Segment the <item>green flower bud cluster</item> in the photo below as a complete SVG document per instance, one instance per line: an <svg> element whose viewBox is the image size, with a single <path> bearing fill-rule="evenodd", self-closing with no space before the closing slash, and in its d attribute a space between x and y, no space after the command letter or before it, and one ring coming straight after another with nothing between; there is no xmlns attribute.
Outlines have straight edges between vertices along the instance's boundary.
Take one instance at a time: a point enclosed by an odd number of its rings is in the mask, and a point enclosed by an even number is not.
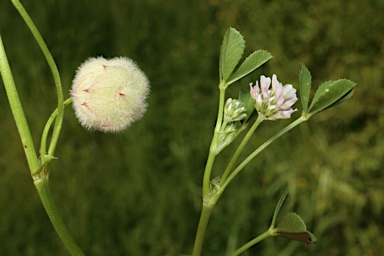
<svg viewBox="0 0 384 256"><path fill-rule="evenodd" d="M224 111L224 118L226 122L232 122L244 120L247 116L246 111L246 107L245 109L244 103L236 99L228 98L225 104Z"/></svg>
<svg viewBox="0 0 384 256"><path fill-rule="evenodd" d="M247 118L246 109L244 103L237 99L228 98L224 106L224 118L223 123L221 127L220 133L218 137L218 141L216 149L216 155L220 152L227 146L236 138L238 129L238 121L241 121Z"/></svg>
<svg viewBox="0 0 384 256"><path fill-rule="evenodd" d="M216 149L217 154L218 153L220 152L233 141L236 136L237 127L236 126L234 123L229 123L231 124L226 125L225 129L222 131L221 132L218 139L218 145Z"/></svg>

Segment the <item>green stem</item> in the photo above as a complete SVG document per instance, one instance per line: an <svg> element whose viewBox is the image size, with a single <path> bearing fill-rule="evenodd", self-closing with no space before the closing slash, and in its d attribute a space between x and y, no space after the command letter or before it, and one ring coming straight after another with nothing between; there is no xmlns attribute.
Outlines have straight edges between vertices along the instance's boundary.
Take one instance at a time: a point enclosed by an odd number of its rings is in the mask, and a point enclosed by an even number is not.
<svg viewBox="0 0 384 256"><path fill-rule="evenodd" d="M49 218L55 229L65 246L72 256L83 256L84 254L78 246L72 237L65 225L59 214L53 199L50 189L48 179L48 173L43 177L45 178L37 179L34 182L35 186L39 194L41 200Z"/></svg>
<svg viewBox="0 0 384 256"><path fill-rule="evenodd" d="M45 159L46 158L47 152L46 148L47 146L47 142L48 134L53 122L57 116L58 112L58 108L56 108L49 118L44 128L41 139L40 148L40 153L42 157L43 155ZM63 102L64 106L64 107L68 105L73 101L71 100L73 99L69 98ZM42 163L44 163L44 159L42 159ZM50 155L48 156L52 157L54 156Z"/></svg>
<svg viewBox="0 0 384 256"><path fill-rule="evenodd" d="M239 255L248 249L256 244L272 235L271 231L269 230L267 230L267 231L255 238L250 241L235 251L232 255L232 256L236 256Z"/></svg>
<svg viewBox="0 0 384 256"><path fill-rule="evenodd" d="M210 215L214 205L204 205L203 203L203 206L199 222L194 245L192 256L200 256L201 254L204 238Z"/></svg>
<svg viewBox="0 0 384 256"><path fill-rule="evenodd" d="M49 189L48 182L48 173L45 173L46 170L44 166L40 167L37 159L37 155L34 146L28 124L22 107L6 55L1 37L0 35L0 72L3 79L5 88L17 128L23 145L29 168L33 178L41 200L46 211L52 223L66 247L68 248L73 255L84 255L78 248L76 244L70 236L54 205L52 196Z"/></svg>
<svg viewBox="0 0 384 256"><path fill-rule="evenodd" d="M21 140L28 164L29 168L32 173L38 169L39 165L34 145L30 131L19 97L14 81L13 77L6 54L2 40L0 35L0 72L3 79L4 85L9 102L10 106L18 131Z"/></svg>
<svg viewBox="0 0 384 256"><path fill-rule="evenodd" d="M225 95L225 90L224 86L225 84L223 81L219 86L220 91L219 104L218 116L217 119L214 133L210 147L208 159L205 167L203 181L203 198L210 192L209 187L210 182L211 178L211 174L213 165L217 152L218 143L218 139L223 120L223 114Z"/></svg>
<svg viewBox="0 0 384 256"><path fill-rule="evenodd" d="M38 44L42 52L45 57L50 68L53 76L56 88L57 94L57 110L58 108L57 116L48 152L48 155L54 156L54 154L62 125L63 119L64 107L63 103L64 99L61 83L60 75L55 62L49 50L40 33L32 20L22 5L19 0L11 0L13 4L22 17L29 28L34 37ZM42 162L44 162L46 156L42 155Z"/></svg>
<svg viewBox="0 0 384 256"><path fill-rule="evenodd" d="M221 189L220 194L222 194L225 189L228 185L240 171L242 171L245 166L251 161L261 152L268 146L273 142L284 134L292 129L301 123L308 120L306 117L302 116L287 126L268 140L259 147L244 160L229 176L222 186Z"/></svg>
<svg viewBox="0 0 384 256"><path fill-rule="evenodd" d="M241 142L231 159L224 172L221 178L220 183L221 187L224 184L229 174L237 160L240 154L257 128L262 122L265 118L263 115L258 115L258 117L257 119Z"/></svg>
<svg viewBox="0 0 384 256"><path fill-rule="evenodd" d="M24 148L31 173L34 180L34 183L44 207L53 225L59 236L71 255L80 256L84 255L73 239L62 220L54 203L52 195L50 191L48 179L49 173L45 165L45 148L41 155L42 166L39 165L30 132L17 93L6 57L3 49L0 57L1 61L1 72L3 76L4 82L6 88L11 107L19 132ZM47 61L53 76L57 92L58 104L56 114L56 120L49 147L48 155L53 156L61 130L63 119L64 102L60 76L57 67L51 54L36 26L22 5L18 0L12 0L13 4L29 28L35 38ZM45 147L46 137L53 120L48 120L48 130L43 133L43 147Z"/></svg>
<svg viewBox="0 0 384 256"><path fill-rule="evenodd" d="M211 174L216 155L217 155L218 140L221 129L223 122L223 117L226 85L225 81L221 81L219 85L219 91L220 91L218 112L216 124L213 137L211 143L208 157L204 172L202 194L203 203L202 204L202 210L196 234L193 252L193 256L200 256L204 239L206 228L207 227L210 215L215 203L210 203L208 204L204 203L204 199L210 192L210 188Z"/></svg>
<svg viewBox="0 0 384 256"><path fill-rule="evenodd" d="M225 189L238 173L252 160L261 152L274 141L301 123L308 120L308 117L302 116L287 126L264 143L259 147L244 160L228 177L217 193L210 199L209 204L204 204L203 202L203 207L196 235L195 243L193 252L193 256L200 256L204 237L206 229L212 209L222 194ZM259 242L267 237L272 235L271 231L267 231L251 241L238 250L236 251L234 255L238 255L251 246ZM263 120L261 116L250 129L254 131L257 127ZM253 132L248 132L246 137L250 137ZM247 138L244 143L243 147L246 143L249 138ZM207 196L210 191L208 190L207 194L204 195Z"/></svg>

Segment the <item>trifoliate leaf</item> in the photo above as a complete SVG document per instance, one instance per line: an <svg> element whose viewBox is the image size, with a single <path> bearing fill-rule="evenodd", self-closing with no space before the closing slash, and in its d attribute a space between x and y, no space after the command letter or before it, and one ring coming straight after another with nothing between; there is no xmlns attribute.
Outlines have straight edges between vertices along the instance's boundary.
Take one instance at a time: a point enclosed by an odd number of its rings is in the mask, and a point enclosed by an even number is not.
<svg viewBox="0 0 384 256"><path fill-rule="evenodd" d="M252 72L263 64L265 63L272 58L272 55L268 52L264 50L258 50L249 55L244 61L234 74L229 78L227 83L230 84L238 80Z"/></svg>
<svg viewBox="0 0 384 256"><path fill-rule="evenodd" d="M304 64L303 66L302 64L299 78L300 96L301 102L303 110L303 112L307 112L309 103L309 100L311 88L311 76L310 72Z"/></svg>
<svg viewBox="0 0 384 256"><path fill-rule="evenodd" d="M283 237L287 239L293 240L309 244L317 242L316 238L311 232L307 231L306 226L304 222L298 214L291 212L283 216L276 228L276 234Z"/></svg>
<svg viewBox="0 0 384 256"><path fill-rule="evenodd" d="M315 94L311 104L308 110L309 114L313 115L314 114L323 110L331 106L339 101L343 102L344 101L352 96L351 91L354 87L357 84L347 79L341 79L336 81L328 81L321 84Z"/></svg>
<svg viewBox="0 0 384 256"><path fill-rule="evenodd" d="M220 81L227 81L230 76L242 57L245 47L245 42L242 35L234 28L229 28L226 32L224 36L223 42L221 47L219 68L220 70Z"/></svg>

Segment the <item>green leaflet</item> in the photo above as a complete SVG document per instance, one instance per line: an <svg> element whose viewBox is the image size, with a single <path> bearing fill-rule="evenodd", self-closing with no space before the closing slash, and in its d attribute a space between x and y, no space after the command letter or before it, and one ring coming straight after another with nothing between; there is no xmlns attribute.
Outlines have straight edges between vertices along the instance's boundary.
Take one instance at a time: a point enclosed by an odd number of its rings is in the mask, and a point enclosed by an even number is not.
<svg viewBox="0 0 384 256"><path fill-rule="evenodd" d="M356 84L352 81L345 79L341 79L336 81L328 81L321 84L315 94L308 111L309 114L312 115L321 111L329 107L337 105L344 101L348 99L352 96L352 91Z"/></svg>
<svg viewBox="0 0 384 256"><path fill-rule="evenodd" d="M244 61L241 65L236 71L229 79L227 83L230 84L242 78L252 72L263 64L265 63L272 58L272 56L268 51L262 50L258 50L249 55Z"/></svg>
<svg viewBox="0 0 384 256"><path fill-rule="evenodd" d="M228 79L239 62L244 52L245 46L245 42L242 35L234 28L229 28L226 32L224 36L223 42L221 47L219 68L220 70L220 81L227 81Z"/></svg>
<svg viewBox="0 0 384 256"><path fill-rule="evenodd" d="M299 77L300 97L303 110L303 112L307 112L308 110L309 100L311 88L311 76L310 72L305 65L302 65Z"/></svg>

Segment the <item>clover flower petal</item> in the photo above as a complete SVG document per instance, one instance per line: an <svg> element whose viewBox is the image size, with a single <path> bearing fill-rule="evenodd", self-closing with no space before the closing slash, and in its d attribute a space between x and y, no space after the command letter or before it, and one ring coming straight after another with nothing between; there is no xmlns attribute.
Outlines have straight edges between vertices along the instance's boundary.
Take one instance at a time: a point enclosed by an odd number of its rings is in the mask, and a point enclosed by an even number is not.
<svg viewBox="0 0 384 256"><path fill-rule="evenodd" d="M263 76L260 77L260 87L258 81L256 81L256 85L250 84L250 93L252 97L255 101L255 107L259 114L265 116L265 118L269 120L284 119L290 118L291 114L298 109L292 109L293 104L297 102L298 99L296 95L296 91L291 84L284 85L278 81L277 77L274 73L271 80L271 78Z"/></svg>

